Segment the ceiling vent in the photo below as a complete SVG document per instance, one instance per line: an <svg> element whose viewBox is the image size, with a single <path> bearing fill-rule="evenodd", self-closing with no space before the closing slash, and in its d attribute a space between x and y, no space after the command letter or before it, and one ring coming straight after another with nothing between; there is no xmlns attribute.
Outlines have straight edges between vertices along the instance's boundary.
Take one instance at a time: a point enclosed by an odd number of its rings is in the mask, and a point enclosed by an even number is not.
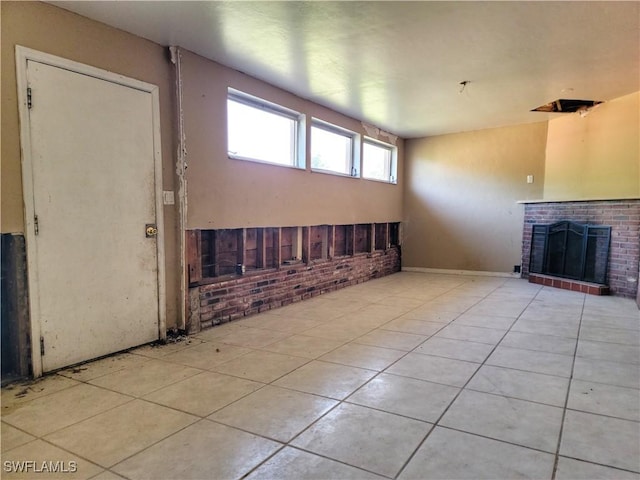
<svg viewBox="0 0 640 480"><path fill-rule="evenodd" d="M531 110L533 112L560 113L572 113L579 112L577 113L585 112L594 107L604 102L601 101L583 100L565 99L559 99Z"/></svg>

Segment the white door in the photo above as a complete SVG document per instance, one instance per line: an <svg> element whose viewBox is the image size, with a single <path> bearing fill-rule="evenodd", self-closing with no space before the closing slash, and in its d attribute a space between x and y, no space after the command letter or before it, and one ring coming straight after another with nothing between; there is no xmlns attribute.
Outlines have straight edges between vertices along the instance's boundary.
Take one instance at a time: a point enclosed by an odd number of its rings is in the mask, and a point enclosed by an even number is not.
<svg viewBox="0 0 640 480"><path fill-rule="evenodd" d="M154 107L151 93L110 81L32 60L26 60L26 77L30 107L27 114L32 184L32 199L25 199L27 217L33 212L34 219L27 218L30 286L32 321L39 326L40 338L32 338L32 348L40 348L42 371L48 371L159 339L159 257L156 236L146 236L147 225L157 225L156 178L157 157L154 153ZM38 376L38 366L34 364L34 371Z"/></svg>

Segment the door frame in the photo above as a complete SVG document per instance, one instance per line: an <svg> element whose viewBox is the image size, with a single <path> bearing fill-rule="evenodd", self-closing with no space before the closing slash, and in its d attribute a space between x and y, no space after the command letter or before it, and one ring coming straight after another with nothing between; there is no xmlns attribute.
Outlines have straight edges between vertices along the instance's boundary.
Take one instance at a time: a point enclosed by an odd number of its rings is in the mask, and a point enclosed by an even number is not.
<svg viewBox="0 0 640 480"><path fill-rule="evenodd" d="M20 132L23 200L24 204L24 226L26 243L30 322L32 371L34 378L42 376L43 370L42 358L39 345L41 334L41 322L39 300L39 283L36 258L38 254L35 239L34 221L35 213L33 179L33 166L31 146L31 134L27 101L27 61L33 61L124 86L145 92L150 93L152 102L153 142L156 223L158 231L156 245L157 255L158 339L166 339L166 293L164 227L163 191L160 125L159 88L154 85L94 67L18 45L16 45L16 71Z"/></svg>

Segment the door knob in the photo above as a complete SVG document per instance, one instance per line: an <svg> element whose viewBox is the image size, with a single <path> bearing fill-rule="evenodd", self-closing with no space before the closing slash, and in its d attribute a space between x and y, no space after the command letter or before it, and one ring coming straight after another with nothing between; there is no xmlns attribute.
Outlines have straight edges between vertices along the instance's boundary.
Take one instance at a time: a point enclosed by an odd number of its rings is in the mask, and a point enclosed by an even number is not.
<svg viewBox="0 0 640 480"><path fill-rule="evenodd" d="M146 236L147 238L156 236L158 232L157 227L155 224L146 224Z"/></svg>

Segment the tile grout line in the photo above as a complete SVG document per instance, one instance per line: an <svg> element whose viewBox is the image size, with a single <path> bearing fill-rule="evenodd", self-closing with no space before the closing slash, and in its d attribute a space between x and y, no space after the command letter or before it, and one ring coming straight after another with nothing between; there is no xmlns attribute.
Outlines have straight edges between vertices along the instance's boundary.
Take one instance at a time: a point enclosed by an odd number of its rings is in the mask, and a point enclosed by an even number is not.
<svg viewBox="0 0 640 480"><path fill-rule="evenodd" d="M364 384L359 387L353 392L343 399L339 400L334 398L328 397L324 397L336 401L336 404L325 412L317 419L300 432L292 437L288 442L284 442L272 439L263 435L257 434L249 431L243 430L240 428L228 425L227 427L237 430L245 432L254 436L264 438L281 444L281 446L272 454L263 460L251 470L242 476L244 477L250 474L254 471L259 468L280 452L287 446L301 451L308 452L303 448L290 445L290 441L291 442L322 418L341 405L346 404L353 404L348 399L355 393L368 384L376 378L383 373L385 373L388 368L396 362L393 363L382 370L371 370L377 372L374 376L367 380ZM457 395L451 401L448 406L442 414L437 421L438 422L442 419L449 409L451 407L463 390L472 390L467 388L469 383L481 368L485 365L487 360L504 339L504 337L508 334L515 323L538 295L544 289L540 289L531 299L527 305L514 321L512 323L500 340L494 345L490 353L486 355L485 359L478 367L463 387L453 387L460 389ZM443 327L425 338L420 344L416 346L412 349L408 351L403 351L404 353L401 358L395 361L398 361L402 358L406 357L410 353L421 353L414 351L430 339L432 338L445 327L452 324L453 322L467 311L471 309L481 301L491 296L498 289L505 284L509 280L505 280L505 282L500 286L495 287L492 291L488 293L477 302L473 305L467 308L464 312L457 314L457 317L444 324ZM578 336L574 347L574 351L571 375L569 379L569 385L565 399L565 405L563 409L563 414L561 426L560 435L558 441L558 445L556 450L553 475L555 476L555 469L556 471L559 455L559 450L561 442L562 433L562 429L564 424L564 419L567 411L572 409L567 408L571 385L571 380L573 377L573 367L575 363L579 338ZM173 409L183 413L186 413L195 417L201 417L192 423L180 429L175 432L173 432L157 442L132 455L136 455L141 452L146 450L159 442L166 439L192 425L196 424L201 420L205 420L210 422L217 423L221 424L222 423L210 419L205 416L204 417L197 415L164 405L158 404L164 407ZM426 435L422 440L409 459L398 473L398 476L404 470L415 454L426 440L431 434L435 428L436 424L434 423L433 425ZM376 326L366 333L354 339L345 342L337 346L332 350L321 355L325 355L338 349L346 345L356 342L358 338L361 338L375 330L379 329L381 326ZM309 451L309 453L325 458L335 462L344 464L362 471L369 472L369 470L353 465L325 456L321 454ZM249 395L264 388L264 386L268 385L272 385L278 379L276 379L259 387L257 390L248 393L244 395L240 398L235 400L229 404L224 406L217 409L211 413L214 413L227 406L232 404ZM182 382L199 374L200 373L209 372L213 372L210 370L202 369L195 367L191 367L201 371L185 379L181 379L160 388L159 390L178 383ZM313 361L324 361L330 363L334 363L343 365L337 362L329 362L325 360L319 360L319 356L315 358L311 359L307 359L308 361L304 364L300 366L295 368L292 372L288 372L280 377L285 376L294 371ZM175 364L176 363L161 357L149 357L139 354L135 354L135 355L149 359L153 359L166 362ZM110 389L89 383L89 381L83 381L75 380L81 383L83 383L109 391L113 391ZM439 295L441 296L445 294L455 290L461 286L465 285L469 282L460 284L456 287L454 287ZM426 423L431 423L423 420L417 419L403 415L394 413L393 415L395 415L419 421ZM131 401L134 399L138 399L147 402L152 403L156 403L141 397L132 397ZM434 299L429 300L425 302L420 306L416 307L412 310L410 312L419 308L427 304L433 300L438 297L434 297ZM485 436L469 432L464 432L468 434L486 438L492 438L490 437L483 437ZM582 307L582 312L586 311L585 310L585 300L583 296ZM216 343L217 338L212 340L203 340L203 343L211 342ZM261 347L257 348L251 347L250 350L253 351L260 351ZM56 391L38 398L42 398L59 392L60 391ZM457 430L457 429L440 425L437 425L441 427L452 430ZM398 318L399 317L395 317L381 325L384 325ZM195 347L196 346L189 346L179 350L181 351ZM378 410L385 413L391 413L371 407L366 407L374 410ZM509 444L511 443L506 441L495 439L493 440ZM304 332L294 333L289 336L298 335L296 334L304 335ZM301 392L303 393L323 397L322 395L312 394L308 392ZM132 396L121 392L114 391L115 392L127 396ZM223 373L212 371L215 373L222 375L228 375ZM344 318L348 317L351 313L345 313ZM532 447L523 447L533 450L538 450ZM580 326L582 326L582 314L581 312ZM437 382L430 382L426 380L420 379L419 380L426 382L433 383ZM585 461L580 459L576 459L588 463L595 463L593 462ZM107 469L105 470L111 471L110 467L102 467ZM619 470L625 470L617 467L609 467L611 468L615 468ZM40 437L36 437L48 443L50 443ZM126 460L122 460L112 466L114 466ZM386 348L384 347L378 347L372 344L372 347L381 348ZM549 374L538 373L545 376ZM153 392L149 392L144 395L148 395ZM227 361L230 362L236 359L232 359ZM247 379L243 377L236 377L237 378ZM277 387L285 389L288 387ZM386 373L393 376L397 374L392 374ZM493 394L499 396L504 396L506 395L501 395ZM522 446L514 443L513 445ZM62 448L60 447L56 445L56 448ZM578 332L581 331L579 326ZM73 377L65 377L68 378L72 378L74 381ZM458 359L454 359L454 360L462 361ZM398 332L401 333L408 333L406 332ZM353 367L356 368L363 368L361 367ZM234 375L229 375L230 376L235 377ZM428 354L421 354L424 355L430 355ZM501 367L504 368L510 368L508 367ZM531 402L534 403L540 403L538 402ZM252 328L258 328L257 326ZM314 326L309 328L315 328ZM305 357L299 357L301 358L307 358ZM447 356L442 358L448 358ZM66 388L72 388L72 386ZM284 355L289 355L287 354L281 354ZM472 363L477 363L475 362L469 362ZM482 392L485 393L490 393L488 392ZM376 473L378 475L382 474Z"/></svg>
<svg viewBox="0 0 640 480"><path fill-rule="evenodd" d="M239 478L239 480L244 479L265 464L272 458L286 448L294 449L315 456L355 469L378 476L382 478L386 478L392 480L392 477L361 467L347 463L341 460L326 456L326 455L309 450L298 446L292 445L287 441L278 451L271 455Z"/></svg>
<svg viewBox="0 0 640 480"><path fill-rule="evenodd" d="M426 339L413 349L407 352L401 357L389 365L384 369L378 372L372 377L365 382L344 398L339 400L334 406L314 421L305 427L302 431L297 434L286 443L286 446L289 446L293 448L298 448L289 444L293 441L300 436L310 429L310 428L328 415L334 410L346 403L352 405L358 405L347 402L347 399L352 395L368 384L376 378L391 366L406 356L425 342L432 337L437 333L448 325L456 318L462 314L461 312L453 319L443 325L443 327L438 330L426 338ZM330 351L332 352L335 350L368 334L372 331L378 329L383 325L385 325L390 322L396 319L400 316L405 315L403 314L395 317L377 327L374 328L356 338L346 342L342 345ZM433 425L428 431L423 440L419 443L418 448L424 441L435 427ZM253 471L257 469L264 464L268 460L264 460L251 471ZM452 288L443 293L442 295L458 288L459 284L458 286ZM405 463L398 473L394 478L404 469ZM405 314L410 312L420 307L420 306L405 313ZM312 454L319 455L317 453L313 452L307 452ZM352 465L345 464L356 468L360 468ZM412 458L416 451L414 451L410 458ZM395 415L388 412L383 412L388 414ZM428 301L423 303L426 304L430 302ZM432 422L423 422L429 424ZM330 460L337 461L331 458ZM299 449L305 451L307 450L301 449ZM469 307L470 309L473 305ZM367 406L363 408L368 408ZM416 421L421 421L420 419ZM484 298L489 295L486 295Z"/></svg>
<svg viewBox="0 0 640 480"><path fill-rule="evenodd" d="M271 386L309 395L313 395L338 402L336 404L325 412L313 422L287 442L283 445L288 446L290 441L291 441L302 433L341 404L344 399L341 400L323 395L312 393L302 391L287 387L274 385L274 383L281 378L294 372L314 361L320 361L318 357L325 355L334 351L351 342L347 341L343 343L317 357L309 359L308 357L298 357L294 355L288 355L298 358L303 358L309 360L303 364L297 367L291 371L286 373L271 381L272 382L265 383L259 388L252 392L250 392L224 406L217 409L212 412L204 417L200 417L201 420L207 420L216 423L224 425L227 427L236 429L252 435L256 435L260 437L264 438L268 440L281 442L277 440L258 434L243 429L239 427L225 424L209 418L208 417L213 414L225 408L238 402L244 398L258 391L263 389L267 386ZM217 373L223 375L227 375L236 378L247 380L246 378L233 375L225 373L215 372L212 373ZM266 350L262 350L260 349L266 347L270 345L265 345L264 347L254 348L250 349L253 351L265 351L271 353L277 353L275 352L270 352ZM231 359L226 362L223 362L222 364L230 362L236 360L236 359L246 355L252 352L248 352L234 359ZM157 404L159 405L176 410L183 413L189 413L178 409L166 406L167 405ZM255 469L257 468L267 461L269 459L264 459L260 464L256 465ZM369 381L377 376L377 374L366 382L365 381L365 385ZM149 400L143 400L152 403L156 403ZM272 456L267 458L270 458L278 452L275 452ZM288 338L296 334L291 334ZM272 343L276 343L280 340L276 340L276 341ZM205 373L209 370L204 370ZM257 383L263 383L262 381ZM282 448L277 451L282 450Z"/></svg>
<svg viewBox="0 0 640 480"><path fill-rule="evenodd" d="M564 458L570 459L586 464L591 465L595 465L607 468L608 469L616 470L624 472L632 473L636 476L640 476L640 470L636 471L625 468L610 465L593 461L585 460L580 458L569 456L561 456Z"/></svg>
<svg viewBox="0 0 640 480"><path fill-rule="evenodd" d="M119 460L115 463L107 467L102 467L111 471L115 467L128 460L148 450L158 444L162 442L202 421L207 420L206 418L202 418L195 415L190 415L197 418L196 420L184 426L157 440L129 455ZM118 473L116 474L120 476L125 476L122 474Z"/></svg>
<svg viewBox="0 0 640 480"><path fill-rule="evenodd" d="M456 394L433 424L432 428L428 432L425 436L419 443L400 469L397 473L394 478L398 478L406 468L419 450L424 444L435 429L444 416L463 391L468 383L470 382L496 348L509 331L511 327L504 333L502 338L497 342L493 348L487 355L484 360L465 383L462 387L454 387L459 389L458 393ZM498 286L482 298L483 300L490 296L496 290L506 283L506 279L500 286ZM472 308L479 302L475 302L477 303L469 307L452 320L451 322L458 318ZM535 299L535 295L529 303L529 304ZM517 317L512 324L512 325L517 321ZM521 311L527 310L526 308Z"/></svg>
<svg viewBox="0 0 640 480"><path fill-rule="evenodd" d="M78 458L83 460L104 470L107 470L111 467L105 467L92 460L89 459L81 455L66 448L56 444L44 438L38 437L37 440L40 440L54 447L70 454L75 458ZM98 472L94 477L102 473L104 472ZM3 452L5 455L9 452ZM21 447L16 447L19 448Z"/></svg>
<svg viewBox="0 0 640 480"><path fill-rule="evenodd" d="M582 325L582 318L583 318L586 301L586 294L583 299L580 317L574 350L568 386L562 411L562 415L556 450L554 457L554 462L551 480L555 480L556 479L560 450L562 442L562 438L564 431L564 426L567 412L567 408L570 395L575 365L575 363L580 337L580 332Z"/></svg>
<svg viewBox="0 0 640 480"><path fill-rule="evenodd" d="M295 447L290 443L308 430L314 425L342 404L344 400L339 400L332 398L330 399L336 401L336 404L334 405L299 432L292 436L288 441L284 442L282 447L272 455L264 459L256 465L249 471L244 474L241 478L244 478L265 464L274 456L285 448L288 447L293 448L297 448L303 451L335 461L339 460L334 459L312 452L303 449L299 447ZM299 392L299 391L287 388L289 390L301 393L309 393L307 392ZM347 464L343 462L338 462L356 468L360 468ZM250 432L246 432L256 436L257 434ZM207 420L214 422L214 420L208 419ZM236 428L241 429L237 427L229 427L232 428ZM283 389L287 387L279 387ZM322 397L326 399L330 397ZM314 393L309 395L315 395Z"/></svg>
<svg viewBox="0 0 640 480"><path fill-rule="evenodd" d="M129 398L128 400L122 403L98 412L87 417L78 420L74 422L52 431L41 435L37 435L29 432L6 421L7 420L1 420L6 424L38 439L45 441L59 448L63 448L44 438L44 437L54 434L63 430L79 424L83 422L94 418L98 416L129 404L137 400L142 400L141 398L99 386L87 383L88 382L79 381L80 385L75 385L69 388L78 387L82 384L98 388L105 391L118 394ZM24 403L30 403L46 396L36 398ZM58 391L62 392L63 390Z"/></svg>
<svg viewBox="0 0 640 480"><path fill-rule="evenodd" d="M271 455L264 459L244 474L241 478L245 478L253 472L265 464L272 458L287 447L292 448L297 448L302 451L307 451L290 444L293 441L334 410L344 403L344 401L349 395L342 399L337 399L302 391L287 387L273 385L273 383L279 379L296 371L314 361L320 361L319 358L340 348L354 340L347 340L334 348L320 355L309 360L308 362L281 376L266 385L273 386L277 388L281 388L292 391L325 398L335 401L337 402L330 408L316 419L287 441L283 443L283 446ZM348 466L369 472L369 471L358 467L341 462L335 459L328 459ZM357 390L365 385L379 374L381 372L377 372L374 376L369 379L362 385L355 390ZM375 327L361 336L364 336L379 327ZM237 400L215 411L218 411L238 401ZM343 318L350 314L356 312L348 312L339 318ZM321 456L323 458L328 458L313 452L306 452L312 454ZM230 428L237 428L238 430L245 431L237 427L225 425ZM216 421L206 417L206 420L214 422ZM256 436L256 433L249 432L245 432ZM323 338L321 337L311 337L314 338ZM341 342L343 340L337 340Z"/></svg>
<svg viewBox="0 0 640 480"><path fill-rule="evenodd" d="M97 378L101 378L109 374L102 375L88 380L82 380L72 379L79 383L79 385L73 385L64 389L30 400L24 403L28 403L53 394L76 387L82 384L90 386L121 395L129 397L129 400L121 404L97 413L44 435L34 435L28 432L24 432L32 436L34 436L36 440L41 440L57 448L61 449L86 460L91 463L104 469L108 469L146 450L160 442L165 440L170 437L202 420L206 420L213 421L207 418L207 417L219 409L205 416L202 416L173 407L165 405L143 398L144 396L149 395L155 392L182 382L202 373L209 372L211 371L198 369L201 371L183 379L178 380L146 393L141 396L136 396L99 385L96 385L88 382ZM55 433L83 422L133 402L137 400L142 401L175 411L179 413L185 414L196 418L196 420L181 428L169 434L154 442L146 447L119 461L115 464L109 467L104 467L101 465L63 447L52 442L44 437ZM153 359L163 361L162 358L149 357L138 355L151 360ZM59 372L52 372L52 376L58 375L65 378L70 378L60 374ZM127 367L110 373L117 373L132 367ZM268 384L263 384L261 387L255 390L256 391L263 388ZM249 392L241 398L243 398L255 392ZM4 422L15 428L16 427L6 422ZM173 362L164 361L165 363L171 363ZM237 398L233 403L239 400ZM255 382L259 384L263 382ZM267 437L262 437L271 440Z"/></svg>
<svg viewBox="0 0 640 480"><path fill-rule="evenodd" d="M484 360L460 389L460 390L441 414L433 425L433 427L417 447L394 478L398 478L406 468L418 451L437 427L446 428L448 427L438 425L440 422L459 397L483 366L485 366L486 362L511 330L513 326L536 298L543 289L541 287L538 291L521 311L519 315L515 318L511 325L489 353ZM485 299L500 287L496 287L495 289L484 297ZM525 448L529 448L519 444L518 446ZM507 282L505 281L502 285Z"/></svg>

